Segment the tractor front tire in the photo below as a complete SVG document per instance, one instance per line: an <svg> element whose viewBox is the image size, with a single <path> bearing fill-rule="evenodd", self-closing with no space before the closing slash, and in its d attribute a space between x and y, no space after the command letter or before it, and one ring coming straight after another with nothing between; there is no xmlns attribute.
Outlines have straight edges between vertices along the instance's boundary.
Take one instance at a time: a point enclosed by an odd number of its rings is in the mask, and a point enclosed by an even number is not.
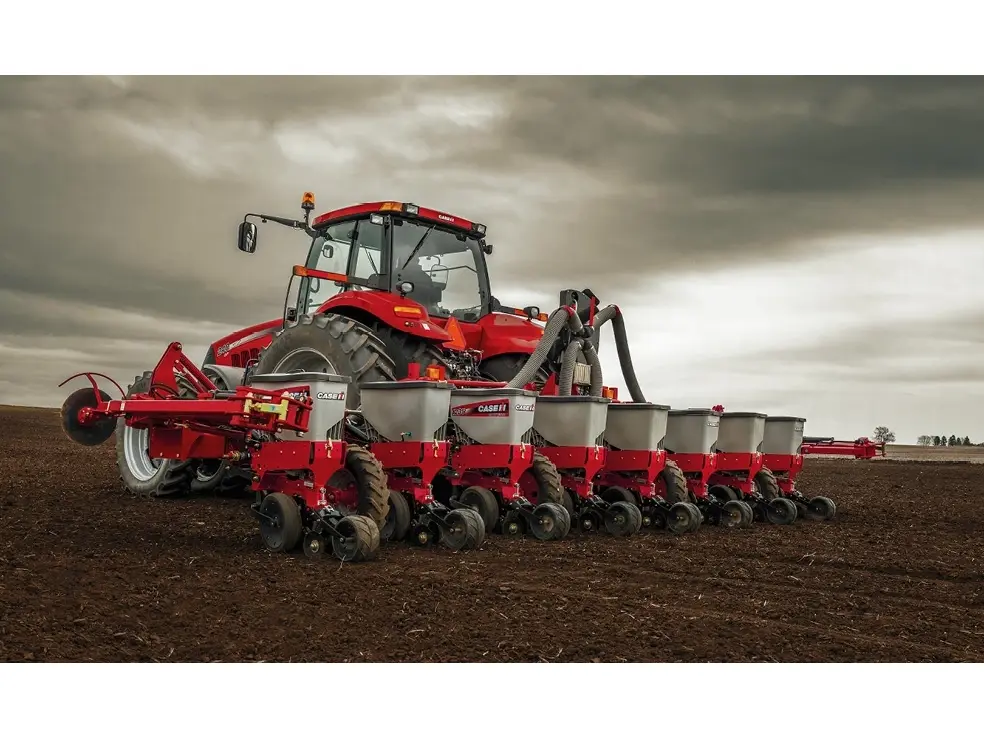
<svg viewBox="0 0 984 738"><path fill-rule="evenodd" d="M117 468L123 488L136 496L153 498L158 497L170 497L184 495L189 491L193 465L192 460L177 460L151 459L149 455L149 430L127 426L124 417L117 420L116 439ZM152 373L148 371L136 378L127 390L127 398L149 391Z"/></svg>
<svg viewBox="0 0 984 738"><path fill-rule="evenodd" d="M360 385L364 382L396 380L393 358L389 356L381 339L367 326L353 319L333 313L303 314L298 322L281 331L260 355L250 376L285 371L322 371L350 377L351 381L346 394L346 407L352 411L360 406ZM382 525L382 521L376 519L377 525Z"/></svg>

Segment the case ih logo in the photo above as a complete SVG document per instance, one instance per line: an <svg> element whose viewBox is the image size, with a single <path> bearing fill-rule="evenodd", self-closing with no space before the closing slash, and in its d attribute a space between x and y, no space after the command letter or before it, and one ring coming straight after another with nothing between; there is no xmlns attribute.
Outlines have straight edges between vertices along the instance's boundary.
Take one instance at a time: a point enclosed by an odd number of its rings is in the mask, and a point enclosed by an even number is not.
<svg viewBox="0 0 984 738"><path fill-rule="evenodd" d="M454 218L443 214L438 214L438 219L448 222L453 223L455 222Z"/></svg>
<svg viewBox="0 0 984 738"><path fill-rule="evenodd" d="M317 400L345 400L345 392L317 392Z"/></svg>
<svg viewBox="0 0 984 738"><path fill-rule="evenodd" d="M452 417L509 417L510 403L506 401L500 401L498 402L483 402L467 404L454 407L451 411Z"/></svg>
<svg viewBox="0 0 984 738"><path fill-rule="evenodd" d="M282 394L283 397L287 397L301 402L305 402L309 400L310 396L308 391L304 390L298 391L284 391Z"/></svg>
<svg viewBox="0 0 984 738"><path fill-rule="evenodd" d="M534 404L522 404L520 405L516 405L516 410L520 412L534 412Z"/></svg>

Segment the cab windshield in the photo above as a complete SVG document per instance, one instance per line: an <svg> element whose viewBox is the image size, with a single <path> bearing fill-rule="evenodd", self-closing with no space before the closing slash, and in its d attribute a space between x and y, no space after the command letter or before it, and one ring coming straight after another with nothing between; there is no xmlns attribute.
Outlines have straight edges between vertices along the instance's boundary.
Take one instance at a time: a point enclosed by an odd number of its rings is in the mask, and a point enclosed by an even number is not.
<svg viewBox="0 0 984 738"><path fill-rule="evenodd" d="M438 317L454 317L467 321L477 320L488 300L482 289L482 282L479 277L482 261L479 241L473 237L431 224L395 219L392 234L392 271L395 286L405 282L413 283L413 290L409 297L424 305L429 313Z"/></svg>
<svg viewBox="0 0 984 738"><path fill-rule="evenodd" d="M368 286L327 283L315 278L309 279L299 301L299 307L303 313L312 313L324 302L343 290L395 289L402 283L410 282L414 286L408 297L422 304L433 317L445 318L451 316L469 322L478 320L489 299L483 290L481 245L476 238L434 225L396 218L391 222L392 244L390 263L383 263L384 227L367 219L338 223L329 227L314 239L306 264L310 268L343 274L366 280Z"/></svg>

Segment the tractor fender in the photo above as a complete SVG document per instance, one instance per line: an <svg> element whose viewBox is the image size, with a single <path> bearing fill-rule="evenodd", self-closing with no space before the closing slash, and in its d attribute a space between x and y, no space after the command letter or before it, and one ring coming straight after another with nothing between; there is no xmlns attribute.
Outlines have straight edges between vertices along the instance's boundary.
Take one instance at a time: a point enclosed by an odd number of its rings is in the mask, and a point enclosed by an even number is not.
<svg viewBox="0 0 984 738"><path fill-rule="evenodd" d="M233 389L238 386L242 385L246 369L242 368L213 364L204 364L201 369L206 372L212 372L222 378L225 384L227 389Z"/></svg>
<svg viewBox="0 0 984 738"><path fill-rule="evenodd" d="M427 310L419 303L406 297L392 293L376 291L348 291L337 294L324 302L317 312L322 313L328 312L347 316L368 324L370 317L401 333L408 334L429 342L443 343L451 340L451 335L440 325L430 320Z"/></svg>

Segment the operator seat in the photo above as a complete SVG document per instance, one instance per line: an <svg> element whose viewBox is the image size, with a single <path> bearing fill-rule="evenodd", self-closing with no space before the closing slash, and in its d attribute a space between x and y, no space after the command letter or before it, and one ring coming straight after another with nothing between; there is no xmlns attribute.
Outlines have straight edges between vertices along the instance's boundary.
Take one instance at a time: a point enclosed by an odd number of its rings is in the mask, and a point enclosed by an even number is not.
<svg viewBox="0 0 984 738"><path fill-rule="evenodd" d="M409 297L422 305L429 311L435 310L442 297L444 285L435 284L433 281L416 260L413 260L397 274L397 283L406 281L413 283L414 288Z"/></svg>

